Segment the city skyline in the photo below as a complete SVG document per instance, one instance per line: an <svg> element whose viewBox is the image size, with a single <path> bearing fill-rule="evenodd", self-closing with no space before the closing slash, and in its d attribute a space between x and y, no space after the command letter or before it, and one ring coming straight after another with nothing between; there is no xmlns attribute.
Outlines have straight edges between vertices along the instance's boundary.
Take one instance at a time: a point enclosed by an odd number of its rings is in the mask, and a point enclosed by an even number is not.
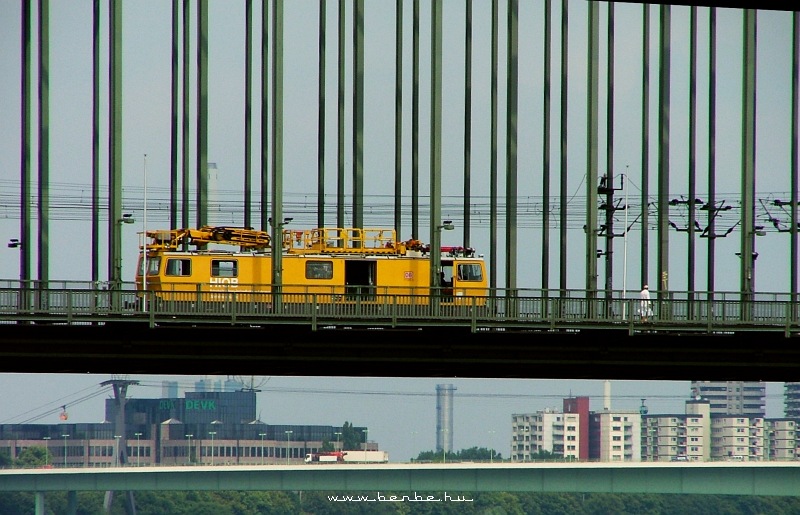
<svg viewBox="0 0 800 515"><path fill-rule="evenodd" d="M388 450L391 460L404 461L436 448L436 385L443 383L442 378L411 379L407 378L276 377L261 386L257 395L258 419L265 423L279 425L342 425L345 421L369 428L370 439L380 443L381 450ZM603 408L604 380L510 380L449 378L446 382L455 386L453 405L453 450L480 447L493 448L504 457L509 457L510 444L512 414L560 407L563 397L589 396L591 410L598 411ZM100 422L104 412L103 402L112 392L99 386L108 375L41 374L0 374L0 424L30 423L59 424L63 404L69 417L66 422ZM683 413L684 403L691 396L690 381L612 381L611 386L612 407L617 410L638 410L643 398L651 413ZM224 381L227 376L129 376L142 384L130 388L128 396L132 398L157 398L161 396L162 380L178 380L181 394L188 389L193 390L195 380L207 378ZM768 418L783 417L783 383L767 383L766 408ZM59 394L49 394L44 385L51 385Z"/></svg>

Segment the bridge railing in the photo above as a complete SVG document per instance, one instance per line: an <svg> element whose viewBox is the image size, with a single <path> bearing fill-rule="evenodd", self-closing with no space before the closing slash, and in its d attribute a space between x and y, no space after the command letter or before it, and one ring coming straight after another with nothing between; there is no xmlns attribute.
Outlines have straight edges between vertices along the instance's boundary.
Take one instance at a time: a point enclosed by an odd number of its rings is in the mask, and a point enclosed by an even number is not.
<svg viewBox="0 0 800 515"><path fill-rule="evenodd" d="M152 325L185 322L196 323L259 324L288 323L318 325L361 325L394 326L450 325L467 326L474 330L489 328L548 330L603 328L618 328L636 331L645 327L651 331L692 331L719 332L739 330L782 330L788 335L800 333L800 302L785 293L761 293L744 298L737 292L653 292L653 314L642 321L638 293L572 290L498 289L489 291L487 295L458 296L445 289L434 290L432 295L410 289L408 294L391 294L375 290L342 292L338 289L287 287L281 293L261 290L247 285L209 289L207 285L191 285L180 291L141 293L133 283L109 284L59 282L22 284L0 280L0 322L41 322L73 324L118 321L145 321Z"/></svg>

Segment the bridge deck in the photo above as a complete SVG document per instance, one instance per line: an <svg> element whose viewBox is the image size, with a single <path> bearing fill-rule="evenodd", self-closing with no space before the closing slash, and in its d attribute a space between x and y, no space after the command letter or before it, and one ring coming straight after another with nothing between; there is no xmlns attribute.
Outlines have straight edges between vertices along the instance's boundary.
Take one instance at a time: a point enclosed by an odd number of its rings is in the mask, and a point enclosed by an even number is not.
<svg viewBox="0 0 800 515"><path fill-rule="evenodd" d="M411 497L422 495L444 500L444 495L468 492L514 491L523 492L585 492L794 496L800 491L800 462L712 462L708 463L531 463L519 464L499 463L340 465L187 467L24 470L0 470L0 491L171 491L190 490L327 491L347 493L368 492L377 500L378 491L385 496L390 492Z"/></svg>
<svg viewBox="0 0 800 515"><path fill-rule="evenodd" d="M800 376L800 305L788 298L771 297L743 302L725 294L688 296L674 295L657 302L657 314L644 323L635 312L638 301L620 298L588 299L575 293L556 297L539 292L516 296L457 299L386 295L323 302L317 294L287 295L278 300L234 293L194 294L175 302L160 302L151 295L144 308L135 290L52 289L0 289L0 372L171 373L178 369L197 374L246 374L334 376L649 379L691 380L697 377L714 377L720 380L793 380Z"/></svg>

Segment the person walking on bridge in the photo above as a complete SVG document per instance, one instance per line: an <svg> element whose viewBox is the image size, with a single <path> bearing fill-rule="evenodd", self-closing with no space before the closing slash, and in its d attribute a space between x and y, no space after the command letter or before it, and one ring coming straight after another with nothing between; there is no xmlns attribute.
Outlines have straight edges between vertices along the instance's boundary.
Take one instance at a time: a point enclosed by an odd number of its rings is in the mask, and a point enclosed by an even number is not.
<svg viewBox="0 0 800 515"><path fill-rule="evenodd" d="M645 324L648 320L648 316L652 316L652 310L651 299L649 289L646 283L640 293L640 308L641 322Z"/></svg>

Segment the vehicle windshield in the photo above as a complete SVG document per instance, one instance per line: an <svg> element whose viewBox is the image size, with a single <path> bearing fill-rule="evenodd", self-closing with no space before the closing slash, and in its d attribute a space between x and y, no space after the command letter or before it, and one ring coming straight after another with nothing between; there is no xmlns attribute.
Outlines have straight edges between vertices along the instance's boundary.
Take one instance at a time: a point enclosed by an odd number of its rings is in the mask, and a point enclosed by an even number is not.
<svg viewBox="0 0 800 515"><path fill-rule="evenodd" d="M146 257L147 265L147 275L153 276L154 275L158 275L160 266L161 258L159 257ZM138 271L137 275L142 276L144 260L140 258L138 265Z"/></svg>
<svg viewBox="0 0 800 515"><path fill-rule="evenodd" d="M480 264L458 264L458 281L483 281L482 270Z"/></svg>

